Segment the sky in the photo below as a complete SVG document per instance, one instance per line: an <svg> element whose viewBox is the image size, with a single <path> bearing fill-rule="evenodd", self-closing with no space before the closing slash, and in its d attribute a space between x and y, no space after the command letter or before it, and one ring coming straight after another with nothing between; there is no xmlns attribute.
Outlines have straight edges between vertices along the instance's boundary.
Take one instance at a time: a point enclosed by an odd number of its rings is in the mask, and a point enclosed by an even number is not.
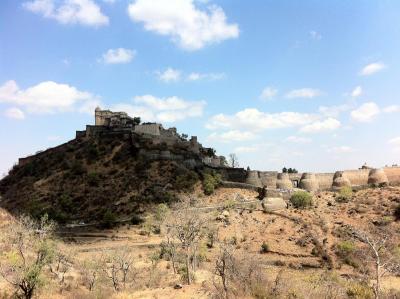
<svg viewBox="0 0 400 299"><path fill-rule="evenodd" d="M237 154L240 166L261 170L279 170L286 166L302 171L325 172L357 168L364 164L376 167L400 163L400 1L381 1L253 0L1 0L0 8L0 175L5 173L22 157L73 139L77 130L83 130L86 124L94 124L94 107L128 112L132 116L140 116L143 121L161 122L164 127L176 127L179 132L197 136L203 146L214 147L220 155Z"/></svg>

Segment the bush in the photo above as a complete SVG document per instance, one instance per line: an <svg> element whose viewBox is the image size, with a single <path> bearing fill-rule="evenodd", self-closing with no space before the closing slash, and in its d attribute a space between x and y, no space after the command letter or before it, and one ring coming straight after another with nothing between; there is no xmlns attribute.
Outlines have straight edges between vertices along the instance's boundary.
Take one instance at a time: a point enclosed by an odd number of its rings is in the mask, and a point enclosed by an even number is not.
<svg viewBox="0 0 400 299"><path fill-rule="evenodd" d="M394 216L397 222L398 221L400 220L400 205L398 205L395 209L394 214Z"/></svg>
<svg viewBox="0 0 400 299"><path fill-rule="evenodd" d="M74 206L73 202L71 198L68 194L62 194L59 199L59 206L61 207L62 211L69 213L73 212L74 208Z"/></svg>
<svg viewBox="0 0 400 299"><path fill-rule="evenodd" d="M133 214L131 218L131 224L134 225L138 225L142 223L143 223L143 219L138 215L137 214Z"/></svg>
<svg viewBox="0 0 400 299"><path fill-rule="evenodd" d="M180 175L177 176L175 180L175 189L181 191L185 191L192 192L194 188L194 186L199 179L197 173L193 171L189 171L188 173Z"/></svg>
<svg viewBox="0 0 400 299"><path fill-rule="evenodd" d="M103 215L101 221L101 226L104 228L111 228L114 226L117 219L116 215L112 212L109 210L107 210Z"/></svg>
<svg viewBox="0 0 400 299"><path fill-rule="evenodd" d="M221 180L221 175L213 171L214 172L204 174L203 183L203 188L204 192L206 195L210 195L213 194L214 190L220 185L222 178Z"/></svg>
<svg viewBox="0 0 400 299"><path fill-rule="evenodd" d="M346 292L349 298L353 298L358 299L356 298L370 299L374 298L374 293L372 288L366 284L358 283L353 283L347 290L347 292Z"/></svg>
<svg viewBox="0 0 400 299"><path fill-rule="evenodd" d="M97 187L99 184L100 180L98 174L96 172L92 172L88 174L87 179L88 184L91 186Z"/></svg>
<svg viewBox="0 0 400 299"><path fill-rule="evenodd" d="M347 257L354 252L356 248L354 243L350 241L345 241L341 242L336 245L337 253L340 257Z"/></svg>
<svg viewBox="0 0 400 299"><path fill-rule="evenodd" d="M339 191L339 193L337 197L336 196L336 201L339 202L348 202L351 198L353 194L352 188L348 186L343 186Z"/></svg>
<svg viewBox="0 0 400 299"><path fill-rule="evenodd" d="M91 144L88 149L87 152L87 160L90 162L92 162L98 159L99 155L99 152L95 144Z"/></svg>
<svg viewBox="0 0 400 299"><path fill-rule="evenodd" d="M299 192L295 192L290 198L290 201L296 209L297 208L306 208L312 206L313 202L312 201L312 195L309 193L305 191L297 191Z"/></svg>
<svg viewBox="0 0 400 299"><path fill-rule="evenodd" d="M265 242L263 242L261 246L261 248L260 253L264 254L269 252L270 250L269 245Z"/></svg>
<svg viewBox="0 0 400 299"><path fill-rule="evenodd" d="M71 166L71 171L73 175L81 175L87 172L84 166L81 162L77 161L74 161Z"/></svg>

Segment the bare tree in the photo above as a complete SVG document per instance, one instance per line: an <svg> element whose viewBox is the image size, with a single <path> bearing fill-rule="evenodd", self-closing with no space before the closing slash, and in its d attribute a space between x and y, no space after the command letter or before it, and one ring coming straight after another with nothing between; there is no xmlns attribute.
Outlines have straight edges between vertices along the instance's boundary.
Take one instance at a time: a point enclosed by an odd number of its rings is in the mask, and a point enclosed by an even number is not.
<svg viewBox="0 0 400 299"><path fill-rule="evenodd" d="M233 168L235 168L239 167L239 164L237 155L234 153L230 153L229 156L229 166Z"/></svg>
<svg viewBox="0 0 400 299"><path fill-rule="evenodd" d="M65 284L65 276L68 271L73 265L73 254L71 251L67 252L62 252L64 251L59 249L55 253L54 258L54 262L49 265L50 272L54 275L61 287Z"/></svg>
<svg viewBox="0 0 400 299"><path fill-rule="evenodd" d="M79 265L81 277L83 284L87 287L89 291L93 291L99 278L101 270L101 259L91 257L93 258L90 260L86 260L82 263Z"/></svg>
<svg viewBox="0 0 400 299"><path fill-rule="evenodd" d="M111 280L113 287L115 291L120 291L121 289L126 287L126 283L132 280L133 282L135 279L135 273L133 265L134 260L132 254L127 250L123 249L121 250L115 250L110 254L106 256L103 263L104 267L103 270L107 277Z"/></svg>
<svg viewBox="0 0 400 299"><path fill-rule="evenodd" d="M381 280L383 276L389 272L398 270L400 265L398 260L395 259L395 255L391 253L394 246L391 242L392 238L388 231L381 230L377 231L371 229L367 232L360 230L353 229L353 234L355 238L367 245L367 251L363 260L367 263L372 261L374 265L374 278L375 282L373 286L374 293L375 299L379 299L381 294Z"/></svg>
<svg viewBox="0 0 400 299"><path fill-rule="evenodd" d="M234 249L231 244L221 244L219 254L216 259L215 268L215 275L220 278L220 283L214 283L220 297L225 299L230 298L246 297L246 295L254 295L254 291L258 292L260 291L259 287L268 285L259 261L254 255L243 254ZM266 289L264 291L266 295Z"/></svg>
<svg viewBox="0 0 400 299"><path fill-rule="evenodd" d="M49 221L46 214L40 221L36 221L26 216L22 216L9 226L7 230L7 234L2 235L2 247L0 251L3 251L7 257L5 261L0 264L0 275L9 283L16 289L15 297L19 298L24 298L31 299L37 288L43 284L42 275L44 268L52 262L54 255L54 245L50 239L53 233L55 226L53 222Z"/></svg>
<svg viewBox="0 0 400 299"><path fill-rule="evenodd" d="M221 281L224 298L229 298L229 286L237 272L236 262L234 254L234 250L232 246L227 244L223 244L220 248L220 252L216 259L215 266L215 274L220 277ZM216 286L218 290L218 286L216 285Z"/></svg>
<svg viewBox="0 0 400 299"><path fill-rule="evenodd" d="M178 261L177 254L177 245L175 241L174 243L174 239L173 234L171 229L167 229L165 240L166 241L162 242L163 256L170 260L171 262L174 274L178 273L177 272L177 265Z"/></svg>
<svg viewBox="0 0 400 299"><path fill-rule="evenodd" d="M204 230L206 226L207 220L192 209L191 210L188 203L181 203L176 208L175 212L171 214L169 222L167 225L167 233L175 240L179 243L185 257L185 279L187 284L192 284L192 272L194 271L196 264L196 256L198 247L198 243L204 235Z"/></svg>

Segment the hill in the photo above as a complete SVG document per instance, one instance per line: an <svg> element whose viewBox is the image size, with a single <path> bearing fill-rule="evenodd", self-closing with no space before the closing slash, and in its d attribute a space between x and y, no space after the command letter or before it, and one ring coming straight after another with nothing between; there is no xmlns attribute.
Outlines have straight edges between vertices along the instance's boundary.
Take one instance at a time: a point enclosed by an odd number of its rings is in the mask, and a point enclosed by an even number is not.
<svg viewBox="0 0 400 299"><path fill-rule="evenodd" d="M152 139L140 134L106 130L100 134L78 138L57 147L20 160L19 164L14 166L7 176L0 181L1 206L10 211L18 213L23 212L37 217L44 213L48 213L50 217L60 222L73 221L87 221L106 218L121 218L143 212L146 205L174 201L177 193L189 190L201 179L204 169L202 161L202 155L189 150L184 146L188 141L177 142L172 147L164 143L154 144ZM168 155L167 159L162 155Z"/></svg>

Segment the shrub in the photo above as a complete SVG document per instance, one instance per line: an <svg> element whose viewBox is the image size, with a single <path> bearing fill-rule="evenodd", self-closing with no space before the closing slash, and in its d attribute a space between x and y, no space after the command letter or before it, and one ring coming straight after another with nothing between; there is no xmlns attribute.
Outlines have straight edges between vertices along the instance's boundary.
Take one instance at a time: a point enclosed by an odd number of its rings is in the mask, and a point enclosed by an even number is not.
<svg viewBox="0 0 400 299"><path fill-rule="evenodd" d="M354 243L350 241L345 241L341 242L336 245L337 253L340 257L347 257L354 252L356 248Z"/></svg>
<svg viewBox="0 0 400 299"><path fill-rule="evenodd" d="M109 210L107 210L103 215L101 221L101 226L104 228L111 228L115 225L116 219L117 218L115 214Z"/></svg>
<svg viewBox="0 0 400 299"><path fill-rule="evenodd" d="M87 172L84 166L81 162L77 161L74 161L71 166L71 171L73 175L81 175Z"/></svg>
<svg viewBox="0 0 400 299"><path fill-rule="evenodd" d="M397 222L398 221L400 220L400 205L398 205L395 209L394 214L394 216Z"/></svg>
<svg viewBox="0 0 400 299"><path fill-rule="evenodd" d="M100 179L99 178L98 174L96 172L92 172L88 174L87 179L88 184L91 186L97 187L99 184Z"/></svg>
<svg viewBox="0 0 400 299"><path fill-rule="evenodd" d="M74 206L73 202L71 198L68 194L62 194L59 199L59 204L62 210L66 212L70 213L74 210Z"/></svg>
<svg viewBox="0 0 400 299"><path fill-rule="evenodd" d="M95 143L92 143L88 144L85 151L86 153L86 157L88 161L88 162L92 162L98 159L99 157L99 150L97 148L97 144Z"/></svg>
<svg viewBox="0 0 400 299"><path fill-rule="evenodd" d="M188 173L180 175L177 176L175 180L175 189L180 191L180 190L189 192L193 191L194 187L194 186L199 179L197 173L193 171L189 171Z"/></svg>
<svg viewBox="0 0 400 299"><path fill-rule="evenodd" d="M336 201L339 202L348 202L351 198L353 194L352 188L348 186L343 186L339 191L339 193L337 197L336 196Z"/></svg>
<svg viewBox="0 0 400 299"><path fill-rule="evenodd" d="M213 171L214 172L204 174L203 183L203 188L204 192L206 195L210 195L213 194L214 190L220 185L222 178L221 180L221 175Z"/></svg>
<svg viewBox="0 0 400 299"><path fill-rule="evenodd" d="M353 298L358 299L356 298L370 299L374 298L374 293L371 287L366 284L358 283L354 283L350 285L350 286L347 290L347 292L346 292L349 298Z"/></svg>
<svg viewBox="0 0 400 299"><path fill-rule="evenodd" d="M143 221L143 220L139 215L135 214L133 214L131 218L131 224L136 225L138 225L142 223Z"/></svg>
<svg viewBox="0 0 400 299"><path fill-rule="evenodd" d="M290 201L296 209L297 208L304 208L312 206L313 202L312 201L312 195L309 193L305 191L297 191L299 192L295 192L290 198Z"/></svg>
<svg viewBox="0 0 400 299"><path fill-rule="evenodd" d="M261 248L260 253L264 254L269 252L270 250L269 245L265 242L263 242L261 246Z"/></svg>

